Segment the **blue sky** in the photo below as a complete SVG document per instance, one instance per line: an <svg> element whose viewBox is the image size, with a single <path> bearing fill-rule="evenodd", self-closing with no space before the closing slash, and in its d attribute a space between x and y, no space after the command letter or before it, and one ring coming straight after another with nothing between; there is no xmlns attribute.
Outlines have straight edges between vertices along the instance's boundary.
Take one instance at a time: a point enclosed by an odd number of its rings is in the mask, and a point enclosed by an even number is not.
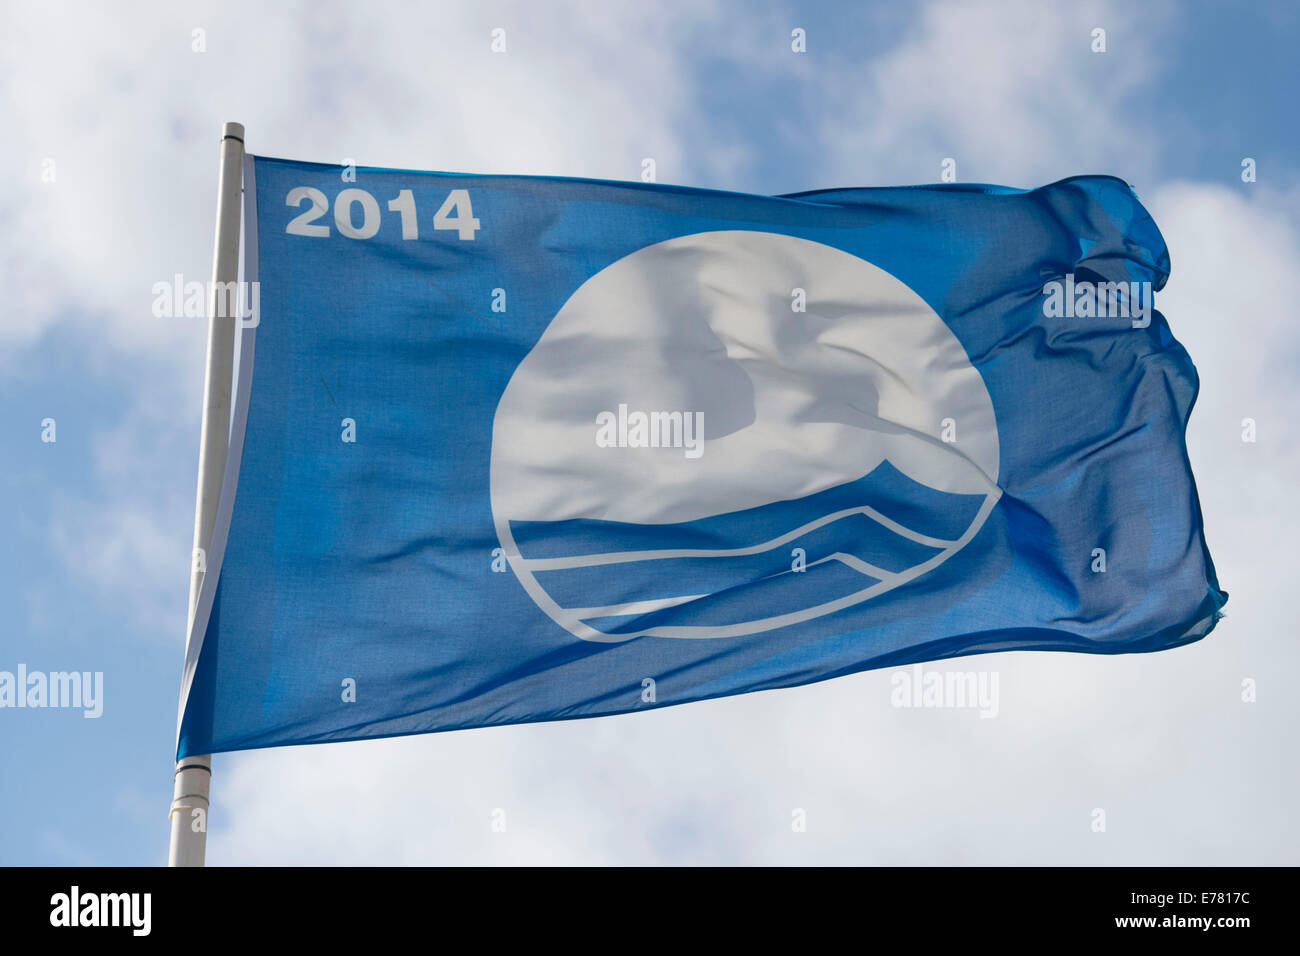
<svg viewBox="0 0 1300 956"><path fill-rule="evenodd" d="M1032 186L1082 172L1118 174L1134 184L1169 242L1174 272L1156 303L1199 366L1203 388L1188 439L1229 616L1206 642L1158 655L1100 658L1054 654L993 655L1004 695L1000 719L891 709L888 673L626 717L216 757L211 862L485 862L1296 863L1294 697L1284 682L1300 663L1287 598L1300 517L1294 504L1300 345L1291 310L1300 293L1300 126L1294 121L1300 27L1292 5L979 3L763 5L702 2L619 8L594 3L518 4L311 4L309 16L238 4L139 4L123 9L14 3L0 45L0 118L5 126L0 269L10 306L0 325L0 474L0 669L104 671L105 712L94 721L73 710L0 710L0 863L156 864L164 861L192 528L204 323L150 315L154 281L208 277L220 123L243 121L254 153L412 168L638 178L643 157L655 157L660 181L759 192L936 181L942 158L955 157L959 180ZM809 808L809 833L790 840L790 807ZM491 834L486 821L494 807L510 808L509 834ZM1092 808L1108 808L1108 833L1088 830ZM807 30L807 54L790 52L792 28ZM1258 702L1240 701L1241 680L1258 679ZM1089 51L1093 27L1107 29L1107 52ZM1258 161L1258 182L1241 182L1242 158ZM1258 421L1258 442L1241 442L1242 418ZM489 52L494 27L507 30L507 52ZM42 419L57 420L57 443L40 441Z"/></svg>

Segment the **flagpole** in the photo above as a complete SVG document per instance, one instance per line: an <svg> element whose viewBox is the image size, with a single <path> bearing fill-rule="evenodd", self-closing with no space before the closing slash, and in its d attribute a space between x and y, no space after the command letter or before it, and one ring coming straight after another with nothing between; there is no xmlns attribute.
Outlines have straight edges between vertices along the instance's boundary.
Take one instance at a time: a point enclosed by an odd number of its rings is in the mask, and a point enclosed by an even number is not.
<svg viewBox="0 0 1300 956"><path fill-rule="evenodd" d="M222 290L238 280L242 171L245 131L241 123L227 122L222 131L208 335L193 544L204 559L193 561L189 597L189 618L192 623L207 562L207 552L214 527L228 447L233 369L235 317L225 313L237 308L238 295L223 295ZM169 815L171 823L169 866L204 866L211 776L211 756L189 756L176 763L173 799Z"/></svg>

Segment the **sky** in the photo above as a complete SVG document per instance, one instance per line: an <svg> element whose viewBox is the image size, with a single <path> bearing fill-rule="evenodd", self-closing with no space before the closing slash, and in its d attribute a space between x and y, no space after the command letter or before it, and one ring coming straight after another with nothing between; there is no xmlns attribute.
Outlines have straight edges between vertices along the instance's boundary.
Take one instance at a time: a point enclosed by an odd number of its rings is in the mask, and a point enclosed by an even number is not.
<svg viewBox="0 0 1300 956"><path fill-rule="evenodd" d="M1293 613L1300 342L1290 309L1300 296L1300 125L1295 122L1300 26L1294 4L973 2L881 3L547 3L61 4L5 0L1 40L0 279L7 294L0 349L0 669L103 671L103 716L88 720L77 709L0 710L0 864L144 865L165 863L197 468L205 321L152 315L154 282L209 277L220 124L241 121L255 154L402 168L636 179L650 156L660 182L761 193L938 181L943 160L955 160L958 181L1031 187L1080 173L1112 174L1131 182L1170 245L1172 277L1155 302L1196 363L1202 382L1187 441L1228 615L1207 640L1159 654L1102 656L1020 651L926 667L998 673L999 715L892 707L891 670L627 716L215 756L208 853L210 864L1297 864L1295 734L1300 702L1285 682L1300 669ZM791 50L792 30L806 31L806 53ZM42 441L44 419L55 420L57 441Z"/></svg>

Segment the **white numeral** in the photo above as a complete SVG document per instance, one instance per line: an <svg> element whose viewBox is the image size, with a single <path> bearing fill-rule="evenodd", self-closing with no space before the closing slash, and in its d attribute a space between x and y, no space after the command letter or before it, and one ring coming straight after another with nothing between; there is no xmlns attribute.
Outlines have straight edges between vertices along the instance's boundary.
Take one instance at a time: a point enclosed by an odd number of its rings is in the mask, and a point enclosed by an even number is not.
<svg viewBox="0 0 1300 956"><path fill-rule="evenodd" d="M474 240L476 231L480 228L480 220L473 217L472 209L468 191L463 189L452 190L434 217L434 230L455 229L461 240ZM448 213L454 209L458 214L453 217Z"/></svg>
<svg viewBox="0 0 1300 956"><path fill-rule="evenodd" d="M413 240L418 239L418 224L413 193L410 189L402 189L396 197L387 203L388 210L400 212L401 216L402 234L403 240Z"/></svg>
<svg viewBox="0 0 1300 956"><path fill-rule="evenodd" d="M328 211L328 200L322 191L311 187L299 186L289 191L285 205L292 207L300 207L304 199L311 199L312 206L292 220L285 229L287 233L297 235L323 237L329 236L329 227L324 225L309 225Z"/></svg>
<svg viewBox="0 0 1300 956"><path fill-rule="evenodd" d="M335 199L334 210L335 223L341 234L348 238L365 239L373 237L380 228L380 212L378 204L371 194L361 189L349 188L341 191ZM353 225L352 216L352 207L354 203L360 203L363 211L363 224L358 228Z"/></svg>
<svg viewBox="0 0 1300 956"><path fill-rule="evenodd" d="M369 191L355 188L341 190L334 201L334 222L340 234L351 239L368 239L377 235L381 227L382 216L378 202ZM310 202L310 207L293 218L286 226L286 234L314 237L330 237L329 225L314 223L329 211L329 200L322 191L313 187L299 186L290 190L286 198L286 206L300 208L305 200ZM461 240L473 240L481 224L479 218L474 218L468 189L451 190L434 217L434 230L455 230ZM387 209L400 215L402 240L415 240L419 238L416 202L411 189L401 189L397 196L387 202ZM360 226L354 225L354 208L357 203L361 205L362 221Z"/></svg>

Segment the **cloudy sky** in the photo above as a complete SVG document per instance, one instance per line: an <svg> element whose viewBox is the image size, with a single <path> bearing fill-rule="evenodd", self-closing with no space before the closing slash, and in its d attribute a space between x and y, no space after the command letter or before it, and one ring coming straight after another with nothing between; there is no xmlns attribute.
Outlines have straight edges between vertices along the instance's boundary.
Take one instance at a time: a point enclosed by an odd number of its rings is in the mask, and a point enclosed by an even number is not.
<svg viewBox="0 0 1300 956"><path fill-rule="evenodd" d="M196 477L205 323L152 316L153 283L209 273L219 130L226 119L245 123L249 150L263 155L394 167L635 179L652 156L659 181L762 193L937 181L944 158L956 159L958 180L1031 187L1079 173L1114 174L1133 184L1169 243L1173 275L1156 303L1196 362L1203 384L1188 436L1212 553L1230 599L1226 618L1206 641L1155 655L1001 654L934 667L998 672L1000 715L891 707L891 671L630 716L217 756L208 858L211 863L871 863L1294 864L1300 861L1294 805L1300 632L1290 612L1300 516L1293 499L1300 469L1300 339L1292 312L1300 293L1300 126L1294 122L1300 24L1291 5L1008 3L827 4L737 3L369 3L56 4L12 0L0 36L1 277L7 302L0 329L0 669L103 671L104 716L91 720L72 710L0 710L0 863L149 864L164 863ZM807 53L791 52L792 29L806 30ZM57 442L41 442L44 418L57 421ZM1256 421L1257 442L1242 442L1242 419ZM1241 180L1246 157L1256 161L1257 182ZM505 30L506 52L490 50L495 28ZM1095 28L1106 30L1106 52L1092 52ZM806 812L807 832L792 831L793 810ZM1256 681L1257 700L1243 702L1243 680Z"/></svg>

